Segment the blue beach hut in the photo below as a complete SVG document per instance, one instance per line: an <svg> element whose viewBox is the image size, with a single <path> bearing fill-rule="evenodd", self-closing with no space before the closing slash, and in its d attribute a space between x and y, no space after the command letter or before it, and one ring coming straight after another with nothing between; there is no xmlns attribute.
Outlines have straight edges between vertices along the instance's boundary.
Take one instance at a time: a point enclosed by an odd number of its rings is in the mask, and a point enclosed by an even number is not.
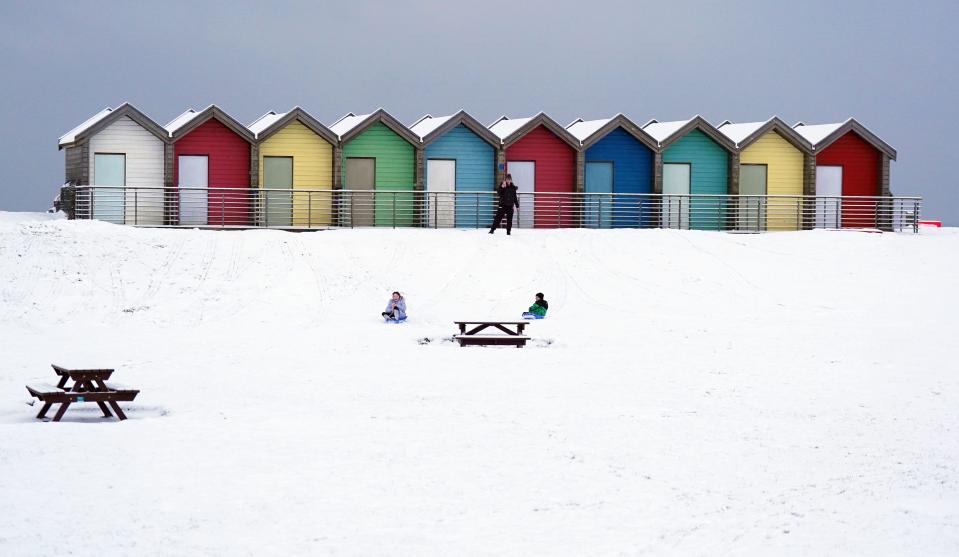
<svg viewBox="0 0 959 557"><path fill-rule="evenodd" d="M496 152L500 145L500 139L466 112L462 110L452 115L437 117L427 114L409 127L422 141L424 148L423 173L429 204L428 224L432 227L447 227L472 228L489 226L493 215L492 194L494 190L496 157ZM458 195L444 195L443 192L457 192Z"/></svg>
<svg viewBox="0 0 959 557"><path fill-rule="evenodd" d="M579 118L565 128L581 142L584 153L584 193L597 195L587 196L583 217L585 226L601 228L618 227L640 227L644 225L644 216L648 219L651 215L644 214L643 205L649 203L649 198L622 196L612 202L607 194L648 194L653 193L655 157L658 146L657 141L621 113L611 118L587 121Z"/></svg>

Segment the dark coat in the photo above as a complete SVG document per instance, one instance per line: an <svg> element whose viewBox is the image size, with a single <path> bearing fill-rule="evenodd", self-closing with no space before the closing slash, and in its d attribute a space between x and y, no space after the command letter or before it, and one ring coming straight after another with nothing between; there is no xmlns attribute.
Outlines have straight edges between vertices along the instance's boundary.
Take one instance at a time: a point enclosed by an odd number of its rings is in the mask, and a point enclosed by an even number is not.
<svg viewBox="0 0 959 557"><path fill-rule="evenodd" d="M514 184L510 185L502 185L496 189L499 196L499 205L502 207L507 207L514 206L519 208L519 202L517 194L518 187ZM506 182L502 183L506 184Z"/></svg>

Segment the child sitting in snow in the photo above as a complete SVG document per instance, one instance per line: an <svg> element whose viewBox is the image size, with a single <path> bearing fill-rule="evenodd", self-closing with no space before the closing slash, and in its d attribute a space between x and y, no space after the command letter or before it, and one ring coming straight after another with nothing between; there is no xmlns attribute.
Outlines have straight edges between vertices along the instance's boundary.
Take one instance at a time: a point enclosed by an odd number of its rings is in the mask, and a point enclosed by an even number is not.
<svg viewBox="0 0 959 557"><path fill-rule="evenodd" d="M405 300L399 292L394 291L386 307L386 311L382 312L382 316L389 321L403 321L407 318L406 311L406 305Z"/></svg>
<svg viewBox="0 0 959 557"><path fill-rule="evenodd" d="M541 319L545 317L548 307L548 303L544 298L543 293L535 293L535 301L523 315L524 318Z"/></svg>

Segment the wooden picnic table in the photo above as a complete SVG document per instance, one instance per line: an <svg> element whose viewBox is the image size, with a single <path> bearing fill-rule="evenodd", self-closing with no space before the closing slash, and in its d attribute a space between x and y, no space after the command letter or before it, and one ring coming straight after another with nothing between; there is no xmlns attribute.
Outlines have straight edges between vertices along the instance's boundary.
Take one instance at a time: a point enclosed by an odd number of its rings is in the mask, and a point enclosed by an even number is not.
<svg viewBox="0 0 959 557"><path fill-rule="evenodd" d="M41 384L28 385L27 390L44 404L36 418L42 419L53 405L59 402L60 406L52 421L59 422L71 404L79 402L96 402L106 418L112 417L111 408L119 420L125 420L126 416L118 404L121 401L128 402L134 400L139 391L106 382L114 374L114 369L69 369L56 365L51 366L59 378L57 385Z"/></svg>
<svg viewBox="0 0 959 557"><path fill-rule="evenodd" d="M453 338L459 342L461 347L469 345L513 345L519 348L524 346L530 338L523 334L525 327L531 322L527 321L505 321L479 320L477 321L454 321L461 332ZM478 334L489 328L498 329L502 334ZM469 326L473 327L467 330Z"/></svg>

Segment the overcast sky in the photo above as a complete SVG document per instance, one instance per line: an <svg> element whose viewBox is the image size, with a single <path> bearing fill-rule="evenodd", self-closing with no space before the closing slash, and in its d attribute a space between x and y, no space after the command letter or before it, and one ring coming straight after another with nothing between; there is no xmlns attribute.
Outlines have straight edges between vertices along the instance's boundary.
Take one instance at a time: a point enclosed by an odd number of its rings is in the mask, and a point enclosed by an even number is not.
<svg viewBox="0 0 959 557"><path fill-rule="evenodd" d="M247 7L244 2L40 2L0 0L1 117L7 128L0 151L0 210L42 210L48 208L63 179L64 153L57 150L57 137L103 108L130 101L162 125L189 107L200 109L214 102L246 124L264 112L302 106L327 125L346 112L367 112L382 106L408 125L424 113L444 115L463 107L487 124L500 115L525 116L543 110L564 124L578 117L599 118L622 112L637 121L684 119L698 113L712 121L758 121L777 114L789 122L825 123L856 117L899 151L892 165L893 194L925 196L927 216L959 225L959 180L954 169L959 93L959 2L783 1L544 1L420 2L345 0L340 2L260 3Z"/></svg>

